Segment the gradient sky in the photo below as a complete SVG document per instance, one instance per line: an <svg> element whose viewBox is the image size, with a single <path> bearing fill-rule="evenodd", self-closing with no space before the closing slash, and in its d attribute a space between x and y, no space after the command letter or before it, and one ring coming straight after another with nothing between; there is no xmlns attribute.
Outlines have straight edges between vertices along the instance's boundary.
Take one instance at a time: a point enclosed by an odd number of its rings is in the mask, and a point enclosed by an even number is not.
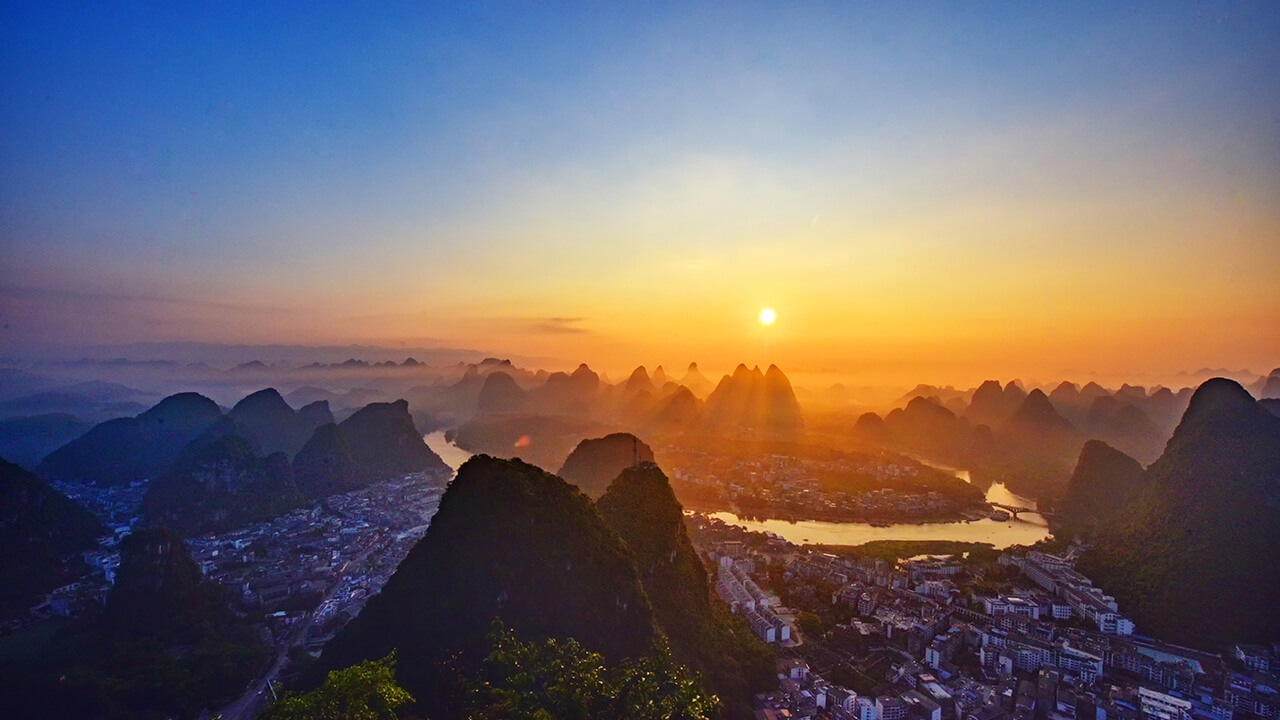
<svg viewBox="0 0 1280 720"><path fill-rule="evenodd" d="M5 2L0 14L0 340L14 354L43 345L159 341L440 344L564 358L619 372L638 363L730 367L738 361L847 372L869 379L965 383L988 376L1057 377L1280 365L1280 5L1273 3L883 3L691 4L377 3L379 11L309 3L83 3ZM779 315L768 329L755 319L766 305Z"/></svg>

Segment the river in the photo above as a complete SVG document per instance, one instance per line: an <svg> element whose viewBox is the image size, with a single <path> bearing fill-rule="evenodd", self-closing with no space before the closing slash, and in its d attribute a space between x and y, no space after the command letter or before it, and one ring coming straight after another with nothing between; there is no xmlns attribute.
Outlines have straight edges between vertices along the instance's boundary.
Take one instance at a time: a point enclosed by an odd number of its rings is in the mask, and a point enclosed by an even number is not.
<svg viewBox="0 0 1280 720"><path fill-rule="evenodd" d="M970 522L912 524L901 523L879 528L866 523L841 523L814 521L748 520L729 512L720 512L710 515L727 523L744 527L752 531L773 533L795 544L813 543L843 545L856 545L875 540L948 540L990 543L999 549L1013 545L1030 545L1048 536L1048 527L1039 515L1023 515L1017 520L998 521L987 519ZM1035 501L1012 493L1001 483L993 483L986 492L986 500L1016 507L1036 508ZM967 482L972 482L968 472L915 458L921 462L951 473Z"/></svg>
<svg viewBox="0 0 1280 720"><path fill-rule="evenodd" d="M445 439L445 431L437 431L424 436L425 443L450 467L456 472L466 460L470 458L472 454Z"/></svg>

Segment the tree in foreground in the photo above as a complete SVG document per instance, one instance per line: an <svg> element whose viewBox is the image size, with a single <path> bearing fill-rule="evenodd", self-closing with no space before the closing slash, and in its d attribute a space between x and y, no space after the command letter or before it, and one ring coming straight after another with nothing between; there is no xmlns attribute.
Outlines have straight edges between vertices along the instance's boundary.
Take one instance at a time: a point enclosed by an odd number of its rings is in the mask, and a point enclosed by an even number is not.
<svg viewBox="0 0 1280 720"><path fill-rule="evenodd" d="M394 720L397 716L397 710L413 701L413 697L395 682L395 657L393 653L379 660L363 662L345 669L331 672L322 686L313 691L301 694L289 692L268 708L263 720Z"/></svg>
<svg viewBox="0 0 1280 720"><path fill-rule="evenodd" d="M509 628L497 623L491 636L493 646L475 678L460 682L469 718L492 720L600 719L605 720L703 720L720 716L720 700L704 691L696 675L675 661L665 643L655 654L607 668L602 656L587 650L574 640L549 639L540 644L521 642Z"/></svg>

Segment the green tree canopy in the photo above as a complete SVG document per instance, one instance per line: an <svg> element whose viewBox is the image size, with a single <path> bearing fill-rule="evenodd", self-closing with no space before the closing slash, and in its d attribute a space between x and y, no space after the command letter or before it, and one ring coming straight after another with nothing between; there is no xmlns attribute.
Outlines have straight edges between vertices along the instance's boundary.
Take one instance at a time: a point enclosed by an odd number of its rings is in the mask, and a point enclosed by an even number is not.
<svg viewBox="0 0 1280 720"><path fill-rule="evenodd" d="M462 681L471 718L490 720L550 720L554 719L647 720L699 720L719 716L720 700L704 691L696 675L675 661L665 643L656 654L607 668L601 655L588 651L574 640L550 639L541 644L521 642L506 626L495 624L492 649L475 679Z"/></svg>
<svg viewBox="0 0 1280 720"><path fill-rule="evenodd" d="M395 676L395 655L393 653L379 660L363 662L345 669L331 672L322 686L313 691L301 694L290 692L268 707L263 720L395 720L399 708L413 701L412 696L396 683Z"/></svg>

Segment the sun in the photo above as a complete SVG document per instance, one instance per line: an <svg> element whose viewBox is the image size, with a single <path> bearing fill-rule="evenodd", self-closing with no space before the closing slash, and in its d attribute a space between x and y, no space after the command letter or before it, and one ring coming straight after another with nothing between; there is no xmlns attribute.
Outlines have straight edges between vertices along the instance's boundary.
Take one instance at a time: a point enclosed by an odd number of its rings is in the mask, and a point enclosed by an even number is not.
<svg viewBox="0 0 1280 720"><path fill-rule="evenodd" d="M771 308L764 308L760 313L759 318L760 322L765 325L772 325L776 319L776 312Z"/></svg>

